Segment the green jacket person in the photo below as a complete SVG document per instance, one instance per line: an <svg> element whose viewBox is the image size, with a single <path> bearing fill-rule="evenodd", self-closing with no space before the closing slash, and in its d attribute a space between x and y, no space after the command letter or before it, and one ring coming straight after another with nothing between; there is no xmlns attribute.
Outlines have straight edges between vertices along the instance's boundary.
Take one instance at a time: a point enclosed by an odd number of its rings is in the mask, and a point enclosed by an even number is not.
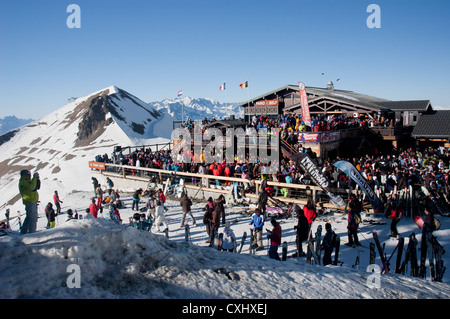
<svg viewBox="0 0 450 319"><path fill-rule="evenodd" d="M39 200L39 195L37 191L40 187L40 182L38 173L34 173L33 178L31 178L31 173L27 170L22 170L20 173L21 176L19 182L19 189L23 204L25 205L26 217L22 226L21 230L21 234L32 233L36 231L37 223L37 203Z"/></svg>

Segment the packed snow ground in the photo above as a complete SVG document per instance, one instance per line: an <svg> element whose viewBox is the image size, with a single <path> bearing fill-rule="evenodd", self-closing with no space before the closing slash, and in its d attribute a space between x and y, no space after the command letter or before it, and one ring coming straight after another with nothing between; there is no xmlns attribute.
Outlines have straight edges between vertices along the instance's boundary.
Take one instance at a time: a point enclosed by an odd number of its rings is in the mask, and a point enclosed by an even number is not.
<svg viewBox="0 0 450 319"><path fill-rule="evenodd" d="M267 249L250 256L248 237L241 254L219 251L208 247L205 227L202 222L205 203L194 201L193 210L196 227L187 216L187 221L191 226L190 242L186 243L184 228L180 228L181 210L178 199L168 199L166 218L169 224L169 239L154 229L150 233L128 226L129 219L134 213L131 209L132 200L130 192L120 194L127 208L119 210L124 224L118 225L104 218L105 212L98 219L87 218L86 210L94 193L85 191L74 191L61 198L63 214L58 215L55 229L45 229L44 205L49 201L41 197L42 205L39 209L38 232L19 236L17 218L11 222L13 230L9 235L0 237L0 298L110 298L229 299L296 299L303 298L322 299L366 298L381 299L403 298L408 299L437 298L450 299L449 274L445 274L443 283L396 274L374 274L366 271L369 261L369 244L372 240L372 229L377 230L389 257L397 242L388 238L390 221L382 218L378 221L387 221L385 225L362 224L358 234L363 247L360 253L361 265L359 270L353 268L358 251L346 245L346 217L340 214L326 214L313 224L313 233L319 225L325 226L325 217L332 225L333 230L341 236L340 260L345 263L341 266L307 265L305 257L291 258L284 262L268 259ZM239 243L244 231L249 232L250 217L241 215L245 207L227 208L226 212ZM288 256L295 251L295 233L293 228L297 218L279 219L283 230L282 240L289 243ZM398 226L399 232L405 239L405 249L408 235L414 231L420 243L421 236L415 224L409 219L403 219ZM442 223L441 230L434 233L445 248L449 247L449 218L438 217ZM66 212L69 207L85 217L80 220L68 220ZM80 288L74 287L73 266L79 267ZM390 264L393 273L396 254ZM448 253L444 257L446 266L449 262ZM264 233L264 245L269 247ZM268 221L265 228L272 229ZM375 263L379 264L378 252Z"/></svg>

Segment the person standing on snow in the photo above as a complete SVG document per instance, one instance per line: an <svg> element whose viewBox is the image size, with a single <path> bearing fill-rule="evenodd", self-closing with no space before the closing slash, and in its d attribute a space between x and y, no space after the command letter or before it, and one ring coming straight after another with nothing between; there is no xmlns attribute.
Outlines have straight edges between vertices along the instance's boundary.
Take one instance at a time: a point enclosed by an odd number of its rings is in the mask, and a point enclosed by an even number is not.
<svg viewBox="0 0 450 319"><path fill-rule="evenodd" d="M97 203L96 202L97 210L100 210L100 214L102 211L102 207L103 195L103 191L100 184L99 183L96 189Z"/></svg>
<svg viewBox="0 0 450 319"><path fill-rule="evenodd" d="M182 207L183 213L182 215L180 227L184 227L185 219L187 214L190 216L193 222L193 226L197 225L196 224L195 218L194 218L192 213L191 210L192 201L191 200L188 196L187 194L183 193L182 198L180 202L180 204Z"/></svg>
<svg viewBox="0 0 450 319"><path fill-rule="evenodd" d="M20 196L21 194L23 204L25 205L26 217L23 224L21 228L21 234L33 233L36 232L38 215L37 210L37 203L39 200L39 195L37 191L40 187L39 175L36 171L33 175L33 178L31 178L31 174L29 170L22 170L20 173L19 188Z"/></svg>
<svg viewBox="0 0 450 319"><path fill-rule="evenodd" d="M298 221L297 226L293 226L296 231L296 237L297 253L296 257L302 257L306 255L303 251L302 243L308 239L308 237L310 230L310 225L307 218L306 218L304 214L304 210L300 209L296 210Z"/></svg>
<svg viewBox="0 0 450 319"><path fill-rule="evenodd" d="M167 229L168 229L168 224L165 217L165 212L164 207L161 200L158 200L156 203L156 209L154 215L155 216L154 219L155 220L154 225L155 225L158 232L160 232L160 226L162 223L163 227L164 225L163 232Z"/></svg>
<svg viewBox="0 0 450 319"><path fill-rule="evenodd" d="M61 207L60 203L63 203L59 198L58 192L55 190L53 197L53 200L56 207L56 215L60 215L61 213Z"/></svg>
<svg viewBox="0 0 450 319"><path fill-rule="evenodd" d="M92 218L97 218L98 212L98 208L96 204L96 199L94 198L92 198L92 201L89 207L89 213L94 217Z"/></svg>
<svg viewBox="0 0 450 319"><path fill-rule="evenodd" d="M257 247L256 250L263 250L264 248L263 242L262 239L262 233L264 224L264 220L262 216L261 215L261 211L257 208L256 208L254 213L252 216L251 221L248 225L253 225L254 229L254 242L252 243L253 247Z"/></svg>
<svg viewBox="0 0 450 319"><path fill-rule="evenodd" d="M355 202L350 202L349 204L350 210L348 214L348 227L347 225L348 233L348 241L347 245L351 246L356 245L360 246L361 245L359 242L357 232L359 226L360 218L360 212L357 208Z"/></svg>
<svg viewBox="0 0 450 319"><path fill-rule="evenodd" d="M266 207L268 200L268 194L264 187L262 188L257 201L257 206L262 213L264 220L267 220Z"/></svg>
<svg viewBox="0 0 450 319"><path fill-rule="evenodd" d="M136 211L139 211L139 203L141 198L142 188L140 188L134 192L132 199L133 199L132 209L133 211L136 206Z"/></svg>
<svg viewBox="0 0 450 319"><path fill-rule="evenodd" d="M209 239L205 242L207 243L211 243L212 233L212 221L214 209L215 208L214 206L212 197L208 197L207 203L205 207L205 212L203 218L203 222L205 225L207 234Z"/></svg>
<svg viewBox="0 0 450 319"><path fill-rule="evenodd" d="M221 245L222 250L226 251L233 252L235 248L235 245L236 237L233 231L230 226L230 224L231 223L227 222L224 229L223 234L222 247Z"/></svg>
<svg viewBox="0 0 450 319"><path fill-rule="evenodd" d="M281 244L281 242L282 230L280 225L275 219L271 219L271 223L273 227L273 229L272 230L266 229L266 231L270 233L270 237L271 241L269 251L269 258L279 260L281 260L278 253L278 248Z"/></svg>
<svg viewBox="0 0 450 319"><path fill-rule="evenodd" d="M51 228L55 227L55 219L56 215L51 202L49 202L45 208L45 214L47 218L47 227Z"/></svg>
<svg viewBox="0 0 450 319"><path fill-rule="evenodd" d="M326 223L325 226L326 233L322 241L321 246L321 250L324 250L323 263L324 267L325 266L332 263L331 255L334 247L335 245L336 235L332 229L330 223Z"/></svg>

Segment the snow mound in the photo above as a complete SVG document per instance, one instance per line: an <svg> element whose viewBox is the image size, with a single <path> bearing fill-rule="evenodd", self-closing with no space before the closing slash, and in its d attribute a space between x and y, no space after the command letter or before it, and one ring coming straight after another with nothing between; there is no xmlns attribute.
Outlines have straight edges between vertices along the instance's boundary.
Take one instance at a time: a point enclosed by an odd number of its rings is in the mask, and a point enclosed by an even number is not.
<svg viewBox="0 0 450 319"><path fill-rule="evenodd" d="M265 257L223 252L207 247L202 247L183 242L169 240L161 235L141 231L125 225L119 226L105 218L66 221L57 228L22 236L15 233L0 238L0 281L2 285L0 298L139 298L189 299L250 298L274 299L299 298L409 298L450 298L450 290L448 285L401 276L383 276L380 288L369 288L368 283L370 273L339 267L323 267L301 264L293 260L279 262ZM78 265L81 288L71 288L72 275L70 265ZM30 276L31 271L40 275Z"/></svg>

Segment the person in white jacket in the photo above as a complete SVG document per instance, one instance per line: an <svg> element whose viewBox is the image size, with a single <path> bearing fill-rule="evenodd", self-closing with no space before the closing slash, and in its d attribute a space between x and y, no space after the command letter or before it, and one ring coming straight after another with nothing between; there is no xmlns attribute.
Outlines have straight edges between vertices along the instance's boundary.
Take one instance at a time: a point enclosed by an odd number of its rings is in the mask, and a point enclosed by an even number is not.
<svg viewBox="0 0 450 319"><path fill-rule="evenodd" d="M230 227L230 223L228 222L227 222L224 229L223 234L223 238L221 248L225 251L233 252L235 248L236 237L233 231Z"/></svg>
<svg viewBox="0 0 450 319"><path fill-rule="evenodd" d="M168 229L168 224L165 218L164 212L165 213L164 207L161 201L159 199L156 204L155 215L154 221L155 219L154 226L155 226L157 231L160 232L160 225L162 224L164 225L163 232L167 229Z"/></svg>

